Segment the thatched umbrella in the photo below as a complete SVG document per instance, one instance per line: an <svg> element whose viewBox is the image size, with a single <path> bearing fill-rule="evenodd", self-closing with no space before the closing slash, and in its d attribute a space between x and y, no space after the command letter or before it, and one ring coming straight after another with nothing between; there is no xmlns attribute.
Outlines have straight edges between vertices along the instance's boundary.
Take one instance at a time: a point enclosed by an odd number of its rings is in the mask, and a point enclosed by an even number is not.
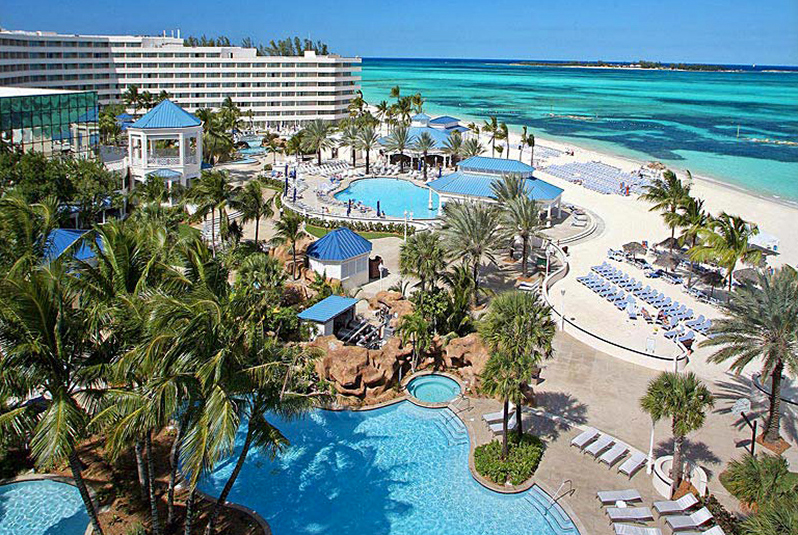
<svg viewBox="0 0 798 535"><path fill-rule="evenodd" d="M630 242L623 245L623 249L625 253L632 254L633 257L636 257L637 254L645 254L647 250L641 243L637 242Z"/></svg>
<svg viewBox="0 0 798 535"><path fill-rule="evenodd" d="M646 167L656 170L662 170L666 169L666 165L661 162L657 161L651 161L646 164Z"/></svg>
<svg viewBox="0 0 798 535"><path fill-rule="evenodd" d="M759 271L753 268L743 268L733 272L733 278L739 282L742 283L746 282L757 283L758 279Z"/></svg>
<svg viewBox="0 0 798 535"><path fill-rule="evenodd" d="M669 237L662 241L658 243L657 246L660 247L671 249L677 248L675 249L681 249L681 245L677 238Z"/></svg>
<svg viewBox="0 0 798 535"><path fill-rule="evenodd" d="M702 277L703 282L711 286L711 297L714 297L714 291L715 287L723 282L725 278L720 272L714 270L710 270L703 274Z"/></svg>
<svg viewBox="0 0 798 535"><path fill-rule="evenodd" d="M667 272L675 269L681 263L681 259L677 256L669 253L664 253L659 256L656 260L654 264L664 268Z"/></svg>

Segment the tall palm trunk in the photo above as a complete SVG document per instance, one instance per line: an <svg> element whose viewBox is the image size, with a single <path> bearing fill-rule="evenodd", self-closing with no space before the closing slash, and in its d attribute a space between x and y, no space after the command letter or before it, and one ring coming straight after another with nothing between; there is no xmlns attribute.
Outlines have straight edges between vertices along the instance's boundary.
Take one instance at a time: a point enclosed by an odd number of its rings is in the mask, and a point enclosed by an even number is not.
<svg viewBox="0 0 798 535"><path fill-rule="evenodd" d="M683 475L683 465L682 454L684 437L676 433L676 422L674 421L672 425L672 428L674 440L674 449L672 462L671 475L672 480L670 492L672 497L675 495L676 491L681 483Z"/></svg>
<svg viewBox="0 0 798 535"><path fill-rule="evenodd" d="M780 434L780 402L781 404L780 392L782 380L782 376L784 365L782 361L779 361L772 372L771 377L770 409L766 425L765 440L772 443L778 441Z"/></svg>
<svg viewBox="0 0 798 535"><path fill-rule="evenodd" d="M189 493L188 497L186 501L186 505L184 527L184 535L192 535L194 515L195 511L196 489L195 487L192 487Z"/></svg>
<svg viewBox="0 0 798 535"><path fill-rule="evenodd" d="M82 474L81 462L76 451L73 447L68 459L73 478L78 489L91 522L95 535L103 535L103 531L98 519L97 512L92 501Z"/></svg>
<svg viewBox="0 0 798 535"><path fill-rule="evenodd" d="M533 144L531 145L530 146L530 166L534 166L534 144Z"/></svg>
<svg viewBox="0 0 798 535"><path fill-rule="evenodd" d="M216 252L215 229L215 223L214 219L215 215L214 216L215 212L212 208L211 213L211 218L212 242L211 246L214 258L216 256Z"/></svg>
<svg viewBox="0 0 798 535"><path fill-rule="evenodd" d="M216 522L223 506L243 466L253 439L253 429L248 423L247 434L242 449L235 466L211 512L205 532L205 535L214 535L216 532Z"/></svg>
<svg viewBox="0 0 798 535"><path fill-rule="evenodd" d="M255 217L255 244L257 247L259 240L258 241L259 234L259 226L260 216Z"/></svg>
<svg viewBox="0 0 798 535"><path fill-rule="evenodd" d="M519 443L523 437L522 412L522 406L519 400L515 405L515 410L517 425L517 435Z"/></svg>
<svg viewBox="0 0 798 535"><path fill-rule="evenodd" d="M503 429L502 446L502 459L506 459L508 454L508 428L509 406L509 400L505 399L503 407L503 418L502 425Z"/></svg>
<svg viewBox="0 0 798 535"><path fill-rule="evenodd" d="M356 150L354 146L351 147L352 157L352 166L353 168L356 167Z"/></svg>
<svg viewBox="0 0 798 535"><path fill-rule="evenodd" d="M400 173L403 173L404 171L404 164L403 153L400 152L399 154L400 166Z"/></svg>
<svg viewBox="0 0 798 535"><path fill-rule="evenodd" d="M295 281L297 279L296 250L296 243L294 240L292 243L292 261L293 259L292 268L292 276Z"/></svg>
<svg viewBox="0 0 798 535"><path fill-rule="evenodd" d="M529 242L528 236L522 236L522 276L526 277L528 269L528 240Z"/></svg>
<svg viewBox="0 0 798 535"><path fill-rule="evenodd" d="M170 452L170 474L167 498L167 520L166 522L168 526L173 526L175 522L174 501L174 497L177 478L178 462L182 444L181 444L185 427L188 423L188 411L186 411L178 424L177 430Z"/></svg>
<svg viewBox="0 0 798 535"><path fill-rule="evenodd" d="M423 177L426 182L427 176L427 162L426 160L427 154L426 151L423 155Z"/></svg>
<svg viewBox="0 0 798 535"><path fill-rule="evenodd" d="M159 518L158 509L158 503L155 491L155 476L152 446L151 431L148 431L145 437L145 451L147 459L147 465L149 477L149 497L151 512L151 533L154 535L161 535L162 531Z"/></svg>
<svg viewBox="0 0 798 535"><path fill-rule="evenodd" d="M366 170L366 174L369 174L370 166L370 162L369 151L370 150L366 149L365 154Z"/></svg>
<svg viewBox="0 0 798 535"><path fill-rule="evenodd" d="M322 162L321 158L322 154L321 148L319 148L319 149L317 152L317 162L318 166L321 166Z"/></svg>
<svg viewBox="0 0 798 535"><path fill-rule="evenodd" d="M135 455L137 466L137 471L140 489L141 500L146 503L148 499L148 489L149 487L147 471L143 456L143 448L144 450L143 440L140 439L135 441L134 448Z"/></svg>

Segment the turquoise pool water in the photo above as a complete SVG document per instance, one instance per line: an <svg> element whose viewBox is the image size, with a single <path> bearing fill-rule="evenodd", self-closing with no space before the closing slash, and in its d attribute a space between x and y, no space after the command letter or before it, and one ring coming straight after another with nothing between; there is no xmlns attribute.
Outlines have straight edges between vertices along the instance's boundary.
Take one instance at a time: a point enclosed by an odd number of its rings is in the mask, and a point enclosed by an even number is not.
<svg viewBox="0 0 798 535"><path fill-rule="evenodd" d="M354 181L344 190L335 194L335 198L345 202L351 199L355 202L359 201L366 205L376 209L378 200L380 204L380 209L388 216L399 218L404 218L404 211L413 212L413 217L417 219L428 219L437 217L437 210L439 201L437 193L432 193L432 209L429 209L429 190L425 187L421 187L406 180L391 178L372 178Z"/></svg>
<svg viewBox="0 0 798 535"><path fill-rule="evenodd" d="M417 377L413 379L408 383L407 388L408 393L420 401L432 403L443 403L454 399L461 391L459 384L451 378L442 375L434 374L430 374Z"/></svg>
<svg viewBox="0 0 798 535"><path fill-rule="evenodd" d="M240 149L237 151L243 155L260 155L265 153L265 149L261 147L252 147L248 148Z"/></svg>
<svg viewBox="0 0 798 535"><path fill-rule="evenodd" d="M0 486L0 535L83 535L89 523L89 519L77 488L67 484L45 480L13 483Z"/></svg>
<svg viewBox="0 0 798 535"><path fill-rule="evenodd" d="M276 535L345 535L354 534L387 535L477 535L500 533L504 535L579 535L575 529L564 531L553 519L551 525L543 513L548 499L536 488L521 494L503 495L484 488L473 479L468 468L468 436L462 423L447 409L424 409L406 401L370 411L314 411L302 420L287 422L274 417L270 420L290 439L291 447L273 461L258 452L250 453L228 500L252 508L266 519ZM235 464L237 453L200 484L201 491L218 496ZM553 507L550 514L558 514L561 521L570 522L559 507ZM243 442L244 432L239 430L238 443Z"/></svg>

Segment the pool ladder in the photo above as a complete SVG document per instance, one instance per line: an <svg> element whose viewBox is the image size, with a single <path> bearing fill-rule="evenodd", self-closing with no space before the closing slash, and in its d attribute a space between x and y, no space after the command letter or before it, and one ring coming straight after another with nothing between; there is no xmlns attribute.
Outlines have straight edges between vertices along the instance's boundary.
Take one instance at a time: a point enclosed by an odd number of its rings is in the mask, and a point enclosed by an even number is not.
<svg viewBox="0 0 798 535"><path fill-rule="evenodd" d="M572 496L575 492L577 490L573 487L573 483L571 479L564 479L561 483L554 495L550 497L550 502L545 511L547 511L557 503L558 503L559 499L566 496ZM561 493L567 482L568 486L568 490Z"/></svg>

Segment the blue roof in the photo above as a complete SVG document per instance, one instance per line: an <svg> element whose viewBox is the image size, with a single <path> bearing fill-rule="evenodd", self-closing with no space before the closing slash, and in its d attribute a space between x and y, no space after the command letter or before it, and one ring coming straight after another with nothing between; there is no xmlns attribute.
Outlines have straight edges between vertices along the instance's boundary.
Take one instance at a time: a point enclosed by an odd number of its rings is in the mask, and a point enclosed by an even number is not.
<svg viewBox="0 0 798 535"><path fill-rule="evenodd" d="M449 138L453 129L445 130L429 127L408 127L408 136L411 143L415 143L420 135L425 132L435 141L435 149L442 149L445 143ZM379 143L384 145L387 144L388 135L379 139ZM407 148L412 150L412 146Z"/></svg>
<svg viewBox="0 0 798 535"><path fill-rule="evenodd" d="M87 230L67 229L56 229L52 231L47 240L48 242L45 254L45 258L48 262L57 259L69 248L83 237ZM94 257L94 253L85 242L78 245L74 250L72 255L74 259L84 261ZM99 238L97 242L99 245Z"/></svg>
<svg viewBox="0 0 798 535"><path fill-rule="evenodd" d="M371 252L372 246L371 242L346 227L340 227L330 232L323 237L310 244L307 249L307 255L312 258L320 260L328 260L339 261L363 255Z"/></svg>
<svg viewBox="0 0 798 535"><path fill-rule="evenodd" d="M459 169L468 172L499 173L497 174L508 173L515 173L525 175L531 175L534 170L533 167L518 160L497 158L478 156L474 156L461 161L458 164Z"/></svg>
<svg viewBox="0 0 798 535"><path fill-rule="evenodd" d="M428 121L432 118L430 116L424 113L421 113L417 114L411 118L411 121Z"/></svg>
<svg viewBox="0 0 798 535"><path fill-rule="evenodd" d="M161 168L147 173L147 176L154 176L160 178L167 179L182 178L182 173L178 171L170 169L165 168Z"/></svg>
<svg viewBox="0 0 798 535"><path fill-rule="evenodd" d="M125 122L131 122L136 118L132 115L127 113L128 112L123 112L123 113L116 116L115 118L120 121Z"/></svg>
<svg viewBox="0 0 798 535"><path fill-rule="evenodd" d="M182 128L193 127L201 125L201 121L193 115L187 112L179 106L167 99L160 103L130 126L131 128L146 129L177 128Z"/></svg>
<svg viewBox="0 0 798 535"><path fill-rule="evenodd" d="M459 122L460 119L451 116L446 115L440 116L433 119L429 121L429 124L436 125L444 125L449 124L453 122Z"/></svg>
<svg viewBox="0 0 798 535"><path fill-rule="evenodd" d="M491 184L502 179L494 175L483 175L458 171L441 177L428 183L428 186L438 193L446 193L487 198L494 198ZM534 178L527 178L525 182L527 194L535 201L551 201L556 199L564 190L540 179Z"/></svg>
<svg viewBox="0 0 798 535"><path fill-rule="evenodd" d="M356 305L357 299L353 298L331 295L319 302L298 314L299 319L321 323L325 323L344 312L348 309Z"/></svg>

